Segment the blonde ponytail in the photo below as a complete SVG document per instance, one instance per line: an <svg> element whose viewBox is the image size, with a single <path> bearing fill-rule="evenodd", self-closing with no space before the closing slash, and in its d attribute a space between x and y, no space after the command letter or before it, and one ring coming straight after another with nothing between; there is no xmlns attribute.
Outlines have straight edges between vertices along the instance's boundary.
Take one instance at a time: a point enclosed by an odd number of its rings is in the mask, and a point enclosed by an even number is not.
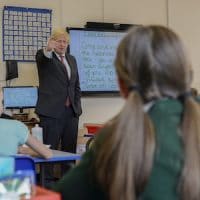
<svg viewBox="0 0 200 200"><path fill-rule="evenodd" d="M184 165L182 173L182 177L180 181L182 198L184 200L199 200L200 198L200 105L192 98L186 98L184 105L185 105L184 112L182 127L182 133L184 145L185 154Z"/></svg>
<svg viewBox="0 0 200 200"><path fill-rule="evenodd" d="M142 100L140 96L137 92L131 92L123 109L119 116L118 116L114 126L115 126L114 131L108 134L103 142L103 148L99 149L97 154L95 166L96 166L97 178L101 185L105 186L104 189L108 191L109 197L110 200L132 200L136 199L136 194L142 190L149 176L151 169L153 160L153 156L155 144L153 132L152 125L149 118L143 111L143 105ZM105 171L110 172L106 175Z"/></svg>

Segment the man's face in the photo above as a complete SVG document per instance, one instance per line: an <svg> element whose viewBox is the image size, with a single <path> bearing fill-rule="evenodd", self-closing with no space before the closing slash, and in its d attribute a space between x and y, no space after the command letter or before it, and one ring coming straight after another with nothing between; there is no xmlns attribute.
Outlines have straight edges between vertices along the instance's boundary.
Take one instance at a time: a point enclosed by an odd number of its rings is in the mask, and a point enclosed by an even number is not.
<svg viewBox="0 0 200 200"><path fill-rule="evenodd" d="M64 37L66 36L60 36L59 38L55 40L56 42L56 47L54 49L57 54L61 55L65 54L66 50L68 46L68 42L66 38Z"/></svg>

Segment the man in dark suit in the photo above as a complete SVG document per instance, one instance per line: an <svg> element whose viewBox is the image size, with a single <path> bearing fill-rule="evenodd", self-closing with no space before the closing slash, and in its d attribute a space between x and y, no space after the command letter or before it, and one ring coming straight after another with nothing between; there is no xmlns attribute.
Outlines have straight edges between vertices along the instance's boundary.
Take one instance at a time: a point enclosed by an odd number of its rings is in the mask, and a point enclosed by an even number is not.
<svg viewBox="0 0 200 200"><path fill-rule="evenodd" d="M40 119L40 124L43 129L44 139L44 144L50 144L52 149L57 149L60 142L61 142L61 150L76 153L76 148L78 129L78 123L79 117L82 113L81 104L81 95L78 71L76 61L74 57L66 52L69 42L69 36L64 30L60 29L53 30L53 32L47 44L46 48L38 50L36 57L39 79L39 94L37 103L36 108L36 112Z"/></svg>

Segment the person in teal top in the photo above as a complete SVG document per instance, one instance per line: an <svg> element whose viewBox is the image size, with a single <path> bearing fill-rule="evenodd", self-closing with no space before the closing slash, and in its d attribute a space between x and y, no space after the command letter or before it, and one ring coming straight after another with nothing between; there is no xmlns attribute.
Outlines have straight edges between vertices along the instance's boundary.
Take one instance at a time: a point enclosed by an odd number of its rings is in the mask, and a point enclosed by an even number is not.
<svg viewBox="0 0 200 200"><path fill-rule="evenodd" d="M0 156L10 155L14 155L18 153L29 154L34 155L41 156L45 158L49 158L52 157L52 151L49 149L39 141L30 134L28 129L26 125L20 121L9 119L0 118ZM0 104L0 115L1 115L3 111L3 107L1 103ZM2 97L3 99L1 88L0 89L0 102L2 102ZM20 147L24 144L27 144L30 148L24 147Z"/></svg>
<svg viewBox="0 0 200 200"><path fill-rule="evenodd" d="M13 155L11 154L16 154L17 151L19 146L25 144L28 138L29 131L27 127L22 123L16 120L1 119L0 117L0 154L8 154ZM8 143L9 141L9 145Z"/></svg>
<svg viewBox="0 0 200 200"><path fill-rule="evenodd" d="M177 34L170 29L159 25L133 27L122 40L118 47L115 62L116 70L121 94L126 100L125 104L120 113L107 123L99 132L91 148L84 154L80 163L69 172L54 186L54 190L61 193L62 199L69 200L163 200L200 200L200 194L200 107L198 101L192 96L190 91L192 79L192 72L191 65L187 58L183 45Z"/></svg>

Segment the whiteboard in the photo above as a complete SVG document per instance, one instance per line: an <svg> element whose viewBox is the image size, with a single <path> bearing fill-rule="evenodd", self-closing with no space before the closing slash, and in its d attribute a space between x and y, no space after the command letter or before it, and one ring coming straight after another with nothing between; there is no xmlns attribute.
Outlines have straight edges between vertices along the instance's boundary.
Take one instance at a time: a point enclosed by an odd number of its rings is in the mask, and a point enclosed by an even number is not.
<svg viewBox="0 0 200 200"><path fill-rule="evenodd" d="M73 28L69 28L70 40L70 53L75 57L77 62L80 80L80 85L82 93L118 93L119 90L116 75L114 64L114 59L116 54L116 50L119 43L122 38L126 33L122 31L108 31L89 29Z"/></svg>

